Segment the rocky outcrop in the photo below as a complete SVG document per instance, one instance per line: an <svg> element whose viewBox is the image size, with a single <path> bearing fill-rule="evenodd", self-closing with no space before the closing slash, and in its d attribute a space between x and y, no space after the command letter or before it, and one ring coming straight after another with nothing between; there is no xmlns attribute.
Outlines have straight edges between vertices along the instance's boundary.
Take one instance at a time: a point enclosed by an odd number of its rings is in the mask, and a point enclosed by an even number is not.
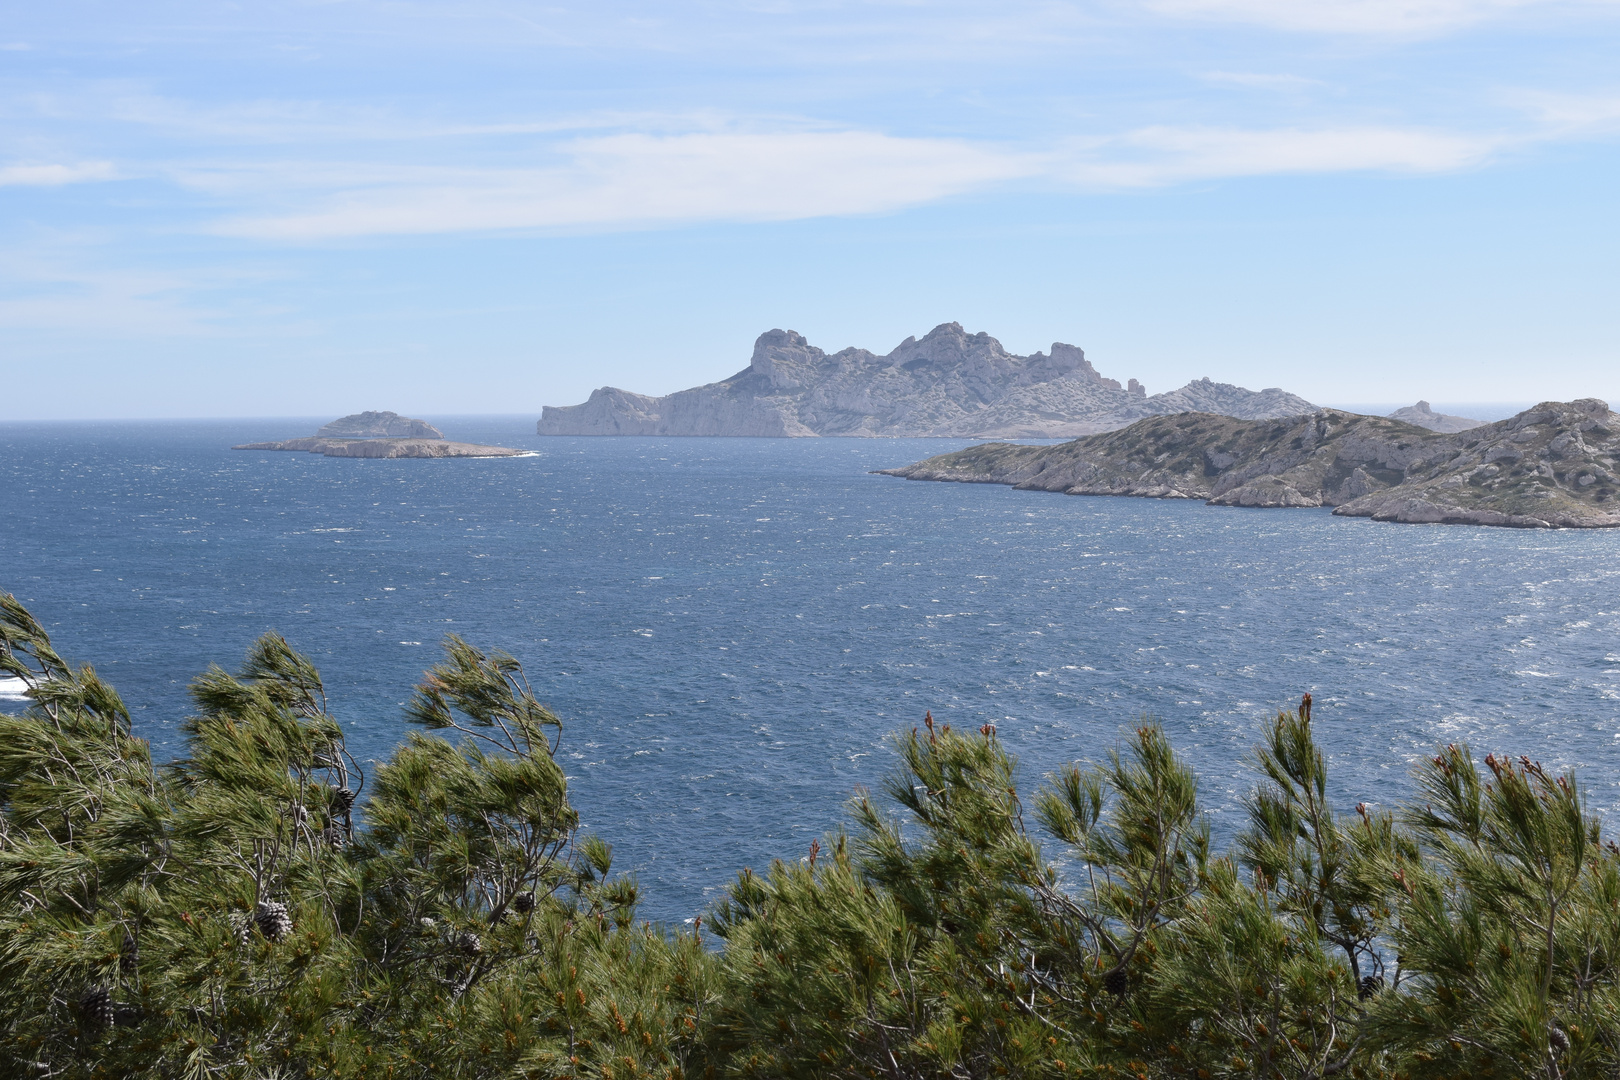
<svg viewBox="0 0 1620 1080"><path fill-rule="evenodd" d="M318 430L317 436L332 437L431 439L444 439L442 431L422 420L403 417L391 411L367 411L353 414L327 424Z"/></svg>
<svg viewBox="0 0 1620 1080"><path fill-rule="evenodd" d="M328 457L371 458L513 457L523 455L526 451L502 447L448 441L441 439L366 438L362 439L326 438L317 436L277 442L263 442L238 445L231 448L238 450L299 451L321 454Z"/></svg>
<svg viewBox="0 0 1620 1080"><path fill-rule="evenodd" d="M1394 419L1442 433L1456 433L1484 425L1487 422L1458 416L1433 412L1428 401L1420 400L1415 405L1399 409L1389 415Z"/></svg>
<svg viewBox="0 0 1620 1080"><path fill-rule="evenodd" d="M1447 438L1449 458L1429 468L1410 471L1402 484L1373 491L1338 506L1334 513L1403 522L1471 523L1525 527L1620 527L1620 419L1603 401L1591 398L1567 403L1544 402L1507 420L1472 428Z"/></svg>
<svg viewBox="0 0 1620 1080"><path fill-rule="evenodd" d="M1334 506L1336 514L1412 523L1457 523L1530 527L1620 527L1620 419L1596 398L1566 403L1548 402L1504 421L1446 435L1392 419L1329 410L1276 421L1244 421L1199 412L1144 420L1120 431L1083 437L1055 447L990 443L883 473L912 479L994 483L1069 494L1201 499L1212 505L1255 507Z"/></svg>
<svg viewBox="0 0 1620 1080"><path fill-rule="evenodd" d="M1169 393L1150 396L1135 378L1125 386L1098 373L1079 348L1062 343L1027 357L1008 353L997 340L984 333L968 334L959 324L947 322L920 339L909 338L885 356L854 347L829 355L792 330L772 330L758 337L749 366L727 380L661 397L649 397L610 387L599 388L580 406L546 406L536 429L542 435L873 436L1066 437L1118 429L1144 417L1201 409L1249 419L1299 414L1315 409L1308 401L1274 388L1259 392L1203 379Z"/></svg>

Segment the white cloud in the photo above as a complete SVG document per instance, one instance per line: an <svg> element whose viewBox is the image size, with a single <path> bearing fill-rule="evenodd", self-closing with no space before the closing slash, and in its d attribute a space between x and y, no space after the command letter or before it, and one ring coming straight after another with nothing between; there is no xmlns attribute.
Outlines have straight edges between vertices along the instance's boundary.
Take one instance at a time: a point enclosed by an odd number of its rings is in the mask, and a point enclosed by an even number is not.
<svg viewBox="0 0 1620 1080"><path fill-rule="evenodd" d="M1620 11L1618 0L1143 0L1146 9L1165 15L1247 22L1286 30L1381 35L1421 35L1459 28L1533 7Z"/></svg>
<svg viewBox="0 0 1620 1080"><path fill-rule="evenodd" d="M549 168L465 170L401 169L396 183L372 182L332 193L310 209L242 217L219 226L222 232L263 238L309 240L349 236L527 228L612 227L711 220L762 221L883 212L929 202L1042 171L1035 158L953 140L894 137L871 132L706 133L666 136L623 134L575 140L561 146L565 162ZM197 177L196 183L228 184L242 180Z"/></svg>
<svg viewBox="0 0 1620 1080"><path fill-rule="evenodd" d="M1528 92L1511 96L1514 103L1532 115L1549 135L1570 138L1608 134L1620 129L1620 94L1581 95Z"/></svg>
<svg viewBox="0 0 1620 1080"><path fill-rule="evenodd" d="M1205 81L1213 83L1240 86L1252 89L1290 93L1296 93L1320 88L1326 85L1322 81L1292 74L1245 72L1213 71L1202 76Z"/></svg>
<svg viewBox="0 0 1620 1080"><path fill-rule="evenodd" d="M1091 146L1064 172L1081 183L1113 187L1156 186L1198 180L1252 176L1360 171L1433 173L1457 170L1481 164L1506 144L1502 140L1412 129L1352 126L1339 128L1250 130L1230 128L1149 127Z"/></svg>
<svg viewBox="0 0 1620 1080"><path fill-rule="evenodd" d="M887 212L1016 183L1097 190L1150 187L1217 178L1354 171L1441 172L1477 166L1508 144L1503 140L1412 129L1355 126L1317 129L1270 129L1155 127L1033 151L953 140L905 138L860 131L663 135L628 134L573 140L563 145L560 164L537 168L448 168L373 164L279 164L256 169L195 169L180 175L183 182L223 200L260 207L214 225L223 234L299 243L362 236L532 229L628 228L705 222L786 220Z"/></svg>
<svg viewBox="0 0 1620 1080"><path fill-rule="evenodd" d="M197 283L168 272L86 266L58 251L35 247L0 258L0 327L12 331L64 331L77 335L92 332L99 334L172 337L205 334L205 315L180 298L196 291Z"/></svg>
<svg viewBox="0 0 1620 1080"><path fill-rule="evenodd" d="M25 164L0 166L0 186L59 186L74 183L115 179L115 173L110 163L94 162L77 164Z"/></svg>

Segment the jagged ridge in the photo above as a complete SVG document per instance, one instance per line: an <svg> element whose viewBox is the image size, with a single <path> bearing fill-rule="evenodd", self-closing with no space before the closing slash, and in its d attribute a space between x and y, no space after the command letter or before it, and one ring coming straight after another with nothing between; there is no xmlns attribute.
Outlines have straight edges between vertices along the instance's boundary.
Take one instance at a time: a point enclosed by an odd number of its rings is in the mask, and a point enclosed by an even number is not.
<svg viewBox="0 0 1620 1080"><path fill-rule="evenodd" d="M1315 408L1303 399L1275 388L1257 392L1204 378L1170 393L1149 396L1134 378L1126 386L1097 372L1078 347L1054 342L1050 354L1013 355L987 333L967 334L958 323L945 323L920 339L908 338L886 356L853 347L828 355L794 331L772 330L758 337L749 366L729 379L658 398L604 386L579 406L546 406L536 429L542 435L846 436L1067 437L1117 429L1147 416L1202 410L1253 419L1299 414Z"/></svg>

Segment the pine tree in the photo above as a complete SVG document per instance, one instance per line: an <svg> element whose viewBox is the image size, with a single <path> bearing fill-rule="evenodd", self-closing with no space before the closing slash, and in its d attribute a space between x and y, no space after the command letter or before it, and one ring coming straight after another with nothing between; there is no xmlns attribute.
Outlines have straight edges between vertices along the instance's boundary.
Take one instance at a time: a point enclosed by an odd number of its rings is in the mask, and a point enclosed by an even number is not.
<svg viewBox="0 0 1620 1080"><path fill-rule="evenodd" d="M447 662L429 671L412 704L411 719L464 737L458 747L431 733L412 736L370 781L349 756L315 668L273 633L257 642L237 676L214 667L194 682L185 756L157 770L115 693L87 669L64 664L39 626L13 599L0 595L0 669L27 680L31 704L25 715L0 717L0 1075L283 1076L665 1076L681 1072L699 1048L698 1021L711 1002L714 960L691 935L670 935L635 922L635 883L612 873L609 845L579 833L555 753L561 724L536 701L515 661L449 639Z"/></svg>
<svg viewBox="0 0 1620 1080"><path fill-rule="evenodd" d="M0 1076L689 1078L973 1080L1013 1077L1289 1078L1612 1077L1620 1070L1620 848L1604 840L1572 774L1554 775L1533 762L1447 747L1419 770L1417 799L1396 813L1337 807L1308 709L1279 715L1262 730L1247 826L1229 852L1213 852L1194 777L1159 726L1142 724L1098 765L1059 768L1035 792L1028 822L1013 760L989 726L971 733L925 723L894 739L897 766L880 793L852 801L848 829L814 842L802 858L739 874L716 907L679 934L637 920L635 880L614 871L611 845L581 831L557 757L563 723L540 704L516 660L451 637L406 710L418 729L369 777L349 755L315 667L275 633L258 640L235 675L213 667L193 681L184 755L156 768L117 694L90 669L63 662L38 623L12 597L0 595L0 670L27 683L25 713L0 717Z"/></svg>

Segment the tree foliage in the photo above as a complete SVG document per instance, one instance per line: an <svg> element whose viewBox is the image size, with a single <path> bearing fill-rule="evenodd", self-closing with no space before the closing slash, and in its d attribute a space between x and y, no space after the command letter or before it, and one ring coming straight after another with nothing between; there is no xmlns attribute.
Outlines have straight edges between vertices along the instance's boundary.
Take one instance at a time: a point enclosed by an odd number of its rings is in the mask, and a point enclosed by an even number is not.
<svg viewBox="0 0 1620 1080"><path fill-rule="evenodd" d="M1620 1069L1620 848L1605 840L1572 775L1451 745L1417 770L1415 800L1395 812L1336 807L1307 700L1262 729L1246 825L1226 852L1214 851L1193 774L1158 726L1146 722L1096 764L1065 766L1021 796L1017 765L989 726L969 733L925 722L894 739L896 766L880 796L857 795L846 828L812 844L806 857L740 873L690 933L638 920L635 880L614 872L610 844L581 832L557 755L563 725L540 703L515 659L450 638L405 711L418 728L368 777L348 753L315 668L276 634L259 639L235 675L214 667L193 681L184 756L156 766L116 693L89 668L66 664L25 608L0 595L0 671L27 683L27 710L0 718L0 1075L24 1077L603 1077L966 1080L1037 1078L1613 1077Z"/></svg>

